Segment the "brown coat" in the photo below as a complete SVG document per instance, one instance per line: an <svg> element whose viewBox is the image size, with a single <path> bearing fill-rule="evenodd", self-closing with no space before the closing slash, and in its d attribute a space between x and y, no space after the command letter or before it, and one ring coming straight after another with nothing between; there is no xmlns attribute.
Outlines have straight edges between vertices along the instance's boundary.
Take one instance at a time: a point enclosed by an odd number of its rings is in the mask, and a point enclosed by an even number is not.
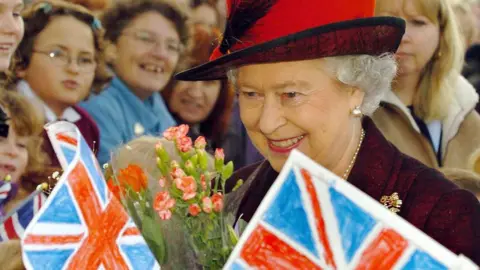
<svg viewBox="0 0 480 270"><path fill-rule="evenodd" d="M480 115L475 111L475 107L478 102L478 96L475 90L463 77L459 77L457 84L457 91L448 111L448 115L442 122L442 141L441 145L442 153L442 167L457 168L461 169L474 170L474 163L478 162L480 154ZM408 109L393 92L388 92L383 99L381 107L375 112L372 118L375 124L385 137L404 153L415 158L430 167L436 168L440 167L437 160L436 155L428 139L420 133L420 129L411 115Z"/></svg>

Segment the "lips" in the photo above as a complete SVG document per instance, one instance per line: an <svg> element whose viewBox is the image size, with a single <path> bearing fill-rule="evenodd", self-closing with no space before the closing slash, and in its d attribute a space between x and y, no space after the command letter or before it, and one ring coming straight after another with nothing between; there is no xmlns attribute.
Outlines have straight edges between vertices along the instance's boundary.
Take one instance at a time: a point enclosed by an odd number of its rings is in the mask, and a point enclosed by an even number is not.
<svg viewBox="0 0 480 270"><path fill-rule="evenodd" d="M0 42L0 52L5 53L11 53L9 52L13 51L14 47L14 43L4 42Z"/></svg>
<svg viewBox="0 0 480 270"><path fill-rule="evenodd" d="M61 82L63 83L61 84L63 84L65 88L73 90L77 88L78 88L79 85L80 84L73 80L65 80Z"/></svg>
<svg viewBox="0 0 480 270"><path fill-rule="evenodd" d="M0 164L0 170L1 170L7 173L12 173L16 171L16 167L14 165L8 164Z"/></svg>
<svg viewBox="0 0 480 270"><path fill-rule="evenodd" d="M283 154L288 153L292 150L298 147L305 137L305 135L301 135L301 136L294 137L286 139L278 140L268 140L268 144L270 149L274 152L280 153Z"/></svg>

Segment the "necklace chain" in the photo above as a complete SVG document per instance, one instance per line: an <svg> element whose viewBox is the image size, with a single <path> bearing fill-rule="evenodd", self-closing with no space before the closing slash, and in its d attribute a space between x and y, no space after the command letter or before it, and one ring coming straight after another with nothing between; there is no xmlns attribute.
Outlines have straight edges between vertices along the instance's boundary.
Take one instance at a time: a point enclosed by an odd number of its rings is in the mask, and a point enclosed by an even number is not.
<svg viewBox="0 0 480 270"><path fill-rule="evenodd" d="M364 129L362 129L360 139L353 157L348 167L343 176L343 179L346 180L355 162L360 149L365 136L365 133Z"/></svg>

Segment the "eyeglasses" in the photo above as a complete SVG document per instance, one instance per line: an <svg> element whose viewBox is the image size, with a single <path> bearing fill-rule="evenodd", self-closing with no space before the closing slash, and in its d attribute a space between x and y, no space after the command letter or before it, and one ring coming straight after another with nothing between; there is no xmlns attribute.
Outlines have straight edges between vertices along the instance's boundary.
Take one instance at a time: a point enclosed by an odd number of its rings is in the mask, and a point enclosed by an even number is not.
<svg viewBox="0 0 480 270"><path fill-rule="evenodd" d="M146 48L151 49L161 44L169 53L176 54L180 54L184 48L182 44L178 41L170 39L165 39L155 34L151 33L147 31L132 31L130 32L124 32L122 35L131 37L140 44Z"/></svg>
<svg viewBox="0 0 480 270"><path fill-rule="evenodd" d="M65 67L71 64L72 60L72 56L71 56L65 51L61 49L55 49L47 51L33 50L33 52L45 55L51 60L54 65L61 67ZM96 59L92 56L80 56L75 59L77 65L80 72L91 72L95 70L96 66Z"/></svg>

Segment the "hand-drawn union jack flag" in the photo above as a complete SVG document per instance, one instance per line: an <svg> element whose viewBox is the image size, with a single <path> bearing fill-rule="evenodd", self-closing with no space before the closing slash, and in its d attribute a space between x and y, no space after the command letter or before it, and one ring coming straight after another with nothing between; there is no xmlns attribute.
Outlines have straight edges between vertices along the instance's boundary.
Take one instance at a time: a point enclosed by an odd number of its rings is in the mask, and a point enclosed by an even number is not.
<svg viewBox="0 0 480 270"><path fill-rule="evenodd" d="M158 269L160 268L140 233L120 203L109 191L97 162L92 152L76 127L71 123L70 128L77 134L76 138L68 137L51 143L58 144L56 149L63 149L68 168L64 173L45 205L29 226L23 240L23 251L24 263L27 269ZM59 128L55 131L55 125L49 127L49 132L55 133L65 129L69 124L61 122ZM56 138L62 138L62 136L52 136ZM76 150L74 156L71 149Z"/></svg>
<svg viewBox="0 0 480 270"><path fill-rule="evenodd" d="M19 239L23 236L26 229L29 224L33 218L39 211L42 206L46 200L46 196L41 193L34 197L30 200L24 205L15 213L1 224L0 225L0 242L15 239Z"/></svg>
<svg viewBox="0 0 480 270"><path fill-rule="evenodd" d="M262 203L242 236L225 269L249 269L253 268L266 269L446 269L457 260L457 256L397 216L390 212L371 198L363 199L366 195L346 182L330 182L314 176L310 169L318 166L295 153L291 158Z"/></svg>

